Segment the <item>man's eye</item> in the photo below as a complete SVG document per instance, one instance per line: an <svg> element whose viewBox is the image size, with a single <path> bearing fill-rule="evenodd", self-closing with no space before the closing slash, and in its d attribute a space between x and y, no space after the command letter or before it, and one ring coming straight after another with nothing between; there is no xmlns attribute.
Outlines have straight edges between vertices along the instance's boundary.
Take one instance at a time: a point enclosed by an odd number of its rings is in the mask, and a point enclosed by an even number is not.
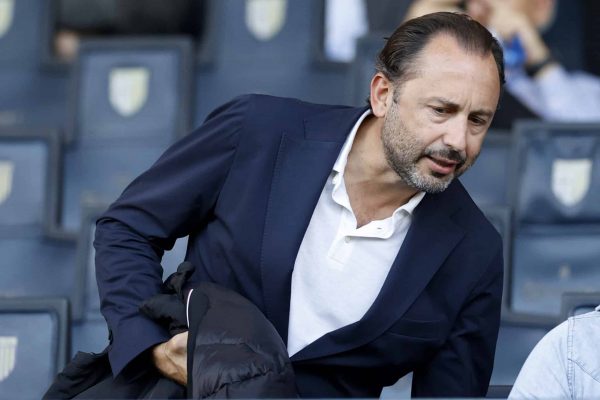
<svg viewBox="0 0 600 400"><path fill-rule="evenodd" d="M442 115L446 113L446 110L444 108L440 107L432 107L432 109L434 112L434 113Z"/></svg>
<svg viewBox="0 0 600 400"><path fill-rule="evenodd" d="M471 120L474 124L479 125L484 125L486 122L487 121L483 119L478 117L471 117Z"/></svg>

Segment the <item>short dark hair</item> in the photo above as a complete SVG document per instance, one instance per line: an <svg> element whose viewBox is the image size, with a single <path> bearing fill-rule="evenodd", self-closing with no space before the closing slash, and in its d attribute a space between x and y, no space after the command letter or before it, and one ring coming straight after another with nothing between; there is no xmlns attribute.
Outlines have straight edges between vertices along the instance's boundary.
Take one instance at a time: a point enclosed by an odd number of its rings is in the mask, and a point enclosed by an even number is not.
<svg viewBox="0 0 600 400"><path fill-rule="evenodd" d="M456 39L459 45L468 52L477 53L483 55L492 54L498 69L500 83L501 87L505 83L504 70L503 51L499 43L486 28L466 14L449 12L436 12L409 20L400 25L387 40L386 44L377 56L376 65L376 70L386 76L390 81L399 84L418 71L415 60L430 40L437 35L446 34Z"/></svg>

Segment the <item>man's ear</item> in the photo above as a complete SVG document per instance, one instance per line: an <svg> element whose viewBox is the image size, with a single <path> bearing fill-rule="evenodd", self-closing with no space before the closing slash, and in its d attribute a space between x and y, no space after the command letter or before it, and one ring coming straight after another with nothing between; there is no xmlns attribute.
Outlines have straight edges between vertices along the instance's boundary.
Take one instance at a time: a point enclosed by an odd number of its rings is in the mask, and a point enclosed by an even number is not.
<svg viewBox="0 0 600 400"><path fill-rule="evenodd" d="M373 114L377 117L384 117L392 102L393 90L392 83L380 71L372 77L370 88L370 101Z"/></svg>

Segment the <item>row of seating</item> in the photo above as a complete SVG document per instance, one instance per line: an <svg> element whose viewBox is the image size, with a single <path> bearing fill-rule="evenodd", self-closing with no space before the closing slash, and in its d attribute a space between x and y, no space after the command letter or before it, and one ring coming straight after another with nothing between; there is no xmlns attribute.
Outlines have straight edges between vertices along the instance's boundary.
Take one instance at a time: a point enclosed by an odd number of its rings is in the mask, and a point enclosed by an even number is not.
<svg viewBox="0 0 600 400"><path fill-rule="evenodd" d="M171 142L184 134L212 108L239 93L252 91L293 96L319 102L363 104L373 66L373 51L383 44L379 37L350 70L314 63L312 32L303 29L320 0L289 2L288 20L280 33L269 40L258 40L246 27L243 2L232 0L214 2L208 37L212 54L212 65L197 66L194 45L187 39L92 41L83 44L77 65L69 71L70 93L61 75L37 70L42 49L33 50L37 61L22 64L4 62L0 51L0 156L0 244L3 278L0 282L1 303L33 307L25 316L47 315L30 323L0 322L0 352L16 355L0 359L15 360L0 365L0 398L38 398L53 374L75 350L100 351L107 342L107 332L99 307L93 264L92 238L95 218L137 174L149 166ZM600 126L523 123L512 132L491 132L476 166L461 178L504 238L506 268L504 313L492 383L510 385L535 342L565 315L572 307L560 294L575 291L571 298L598 287L594 261L597 257L599 226L598 179ZM46 372L32 371L30 364L36 348L22 343L44 343L57 340L64 350L39 357L48 360ZM166 276L184 257L186 244L181 239L163 262ZM14 2L15 20L43 18L44 12L29 14L17 10L38 5L43 0L21 0ZM52 297L40 304L61 304L40 310L33 297ZM1 313L14 318L18 313L9 307ZM57 129L21 127L25 121L27 125L53 126ZM1 50L9 38L9 34L0 38ZM36 340L21 334L41 334Z"/></svg>
<svg viewBox="0 0 600 400"><path fill-rule="evenodd" d="M595 231L599 216L597 202L589 199L597 195L599 182L597 172L600 135L596 126L535 123L522 123L513 134L504 133L502 139L491 139L485 146L479 161L462 179L505 240L505 269L504 312L494 379L503 384L512 384L521 364L537 340L566 315L561 313L564 293L573 292L577 295L597 290L597 271L594 267L599 249L597 238L589 233ZM57 235L51 217L58 215L57 207L60 191L57 182L63 144L54 132L0 132L0 247L3 251L3 264L7 265L0 289L3 295L22 296L68 296L71 306L73 350L100 351L107 343L105 323L99 312L99 303L94 271L92 240L95 220L107 203L100 202L86 204L76 241ZM180 240L163 262L168 274L185 256L185 240ZM490 202L486 186L501 168L510 178L497 183L499 198ZM487 166L488 155L492 152L506 153L500 157L511 161ZM493 133L491 138L499 138L500 133ZM511 195L502 194L512 188ZM508 198L509 205L500 203Z"/></svg>
<svg viewBox="0 0 600 400"><path fill-rule="evenodd" d="M77 336L94 337L101 340L95 343L78 343L78 345L90 344L96 347L101 343L106 341L106 329L102 318L89 319L87 324L77 323L69 330L70 313L68 299L59 297L41 298L22 297L18 298L0 298L0 399L21 399L40 398L52 381L57 373L61 371L69 357L69 341ZM487 397L496 398L506 398L520 368L533 347L558 321L522 316L503 316L492 378L492 386ZM565 317L589 311L600 301L600 293L596 292L581 298L580 293L565 297L565 306L576 304ZM398 384L384 391L382 398L407 398L410 391L410 375L401 380ZM98 333L104 331L104 338L100 338Z"/></svg>
<svg viewBox="0 0 600 400"><path fill-rule="evenodd" d="M505 241L507 268L506 307L517 312L557 316L560 311L560 293L567 291L587 292L597 290L597 283L600 276L596 264L600 251L600 208L598 200L600 193L600 179L597 174L600 163L600 124L563 124L536 122L520 122L511 133L493 133L487 138L477 163L461 179L477 203L483 206L507 207L504 218L508 226L504 229L509 235Z"/></svg>

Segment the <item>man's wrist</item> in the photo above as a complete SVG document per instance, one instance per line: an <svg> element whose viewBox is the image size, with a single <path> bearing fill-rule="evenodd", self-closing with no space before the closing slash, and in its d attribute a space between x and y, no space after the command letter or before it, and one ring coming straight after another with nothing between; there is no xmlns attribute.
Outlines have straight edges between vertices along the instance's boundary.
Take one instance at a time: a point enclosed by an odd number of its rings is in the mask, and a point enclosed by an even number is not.
<svg viewBox="0 0 600 400"><path fill-rule="evenodd" d="M534 78L540 74L544 70L551 65L556 63L556 60L549 54L547 57L535 63L531 64L525 66L525 71L529 77Z"/></svg>

